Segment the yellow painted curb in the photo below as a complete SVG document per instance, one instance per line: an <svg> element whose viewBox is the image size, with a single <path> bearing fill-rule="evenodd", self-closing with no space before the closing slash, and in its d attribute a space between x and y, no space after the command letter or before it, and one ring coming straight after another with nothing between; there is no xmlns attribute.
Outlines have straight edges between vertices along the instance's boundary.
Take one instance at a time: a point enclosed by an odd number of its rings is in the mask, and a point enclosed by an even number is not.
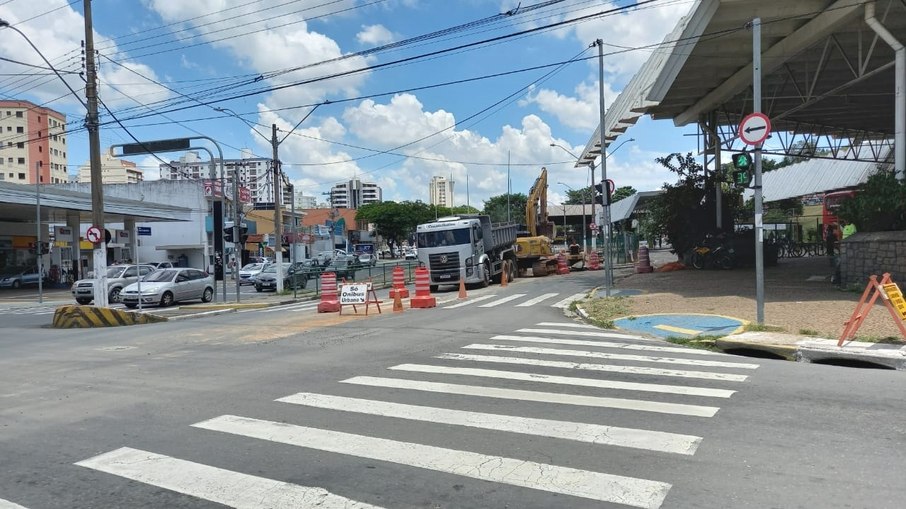
<svg viewBox="0 0 906 509"><path fill-rule="evenodd" d="M165 317L142 313L92 306L68 305L57 308L54 315L52 324L54 328L77 328L110 327L134 325L168 321Z"/></svg>

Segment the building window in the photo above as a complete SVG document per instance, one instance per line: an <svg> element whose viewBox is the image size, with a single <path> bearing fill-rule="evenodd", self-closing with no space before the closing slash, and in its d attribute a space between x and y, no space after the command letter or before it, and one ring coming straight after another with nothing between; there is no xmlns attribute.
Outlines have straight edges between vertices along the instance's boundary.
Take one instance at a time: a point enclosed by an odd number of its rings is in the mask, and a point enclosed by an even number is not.
<svg viewBox="0 0 906 509"><path fill-rule="evenodd" d="M7 147L12 147L13 145L13 143L11 142L7 142Z"/></svg>
<svg viewBox="0 0 906 509"><path fill-rule="evenodd" d="M19 118L23 118L23 112L21 111L17 111L16 113L16 117Z"/></svg>
<svg viewBox="0 0 906 509"><path fill-rule="evenodd" d="M26 159L21 157L19 158L18 159L18 164L22 165L26 164L25 160Z"/></svg>
<svg viewBox="0 0 906 509"><path fill-rule="evenodd" d="M9 164L13 164L14 160L14 158L10 157L7 160L7 161Z"/></svg>
<svg viewBox="0 0 906 509"><path fill-rule="evenodd" d="M26 178L26 177L25 173L19 173L18 176L19 180L25 180Z"/></svg>
<svg viewBox="0 0 906 509"><path fill-rule="evenodd" d="M22 126L18 126L16 129L16 132L19 133L24 133L24 128Z"/></svg>
<svg viewBox="0 0 906 509"><path fill-rule="evenodd" d="M41 121L41 116L39 116L41 115L37 116L37 122L40 123Z"/></svg>
<svg viewBox="0 0 906 509"><path fill-rule="evenodd" d="M24 148L24 142L18 142L17 144L17 148L21 148L20 149Z"/></svg>
<svg viewBox="0 0 906 509"><path fill-rule="evenodd" d="M43 149L41 145L38 146L38 151L39 153L43 152Z"/></svg>

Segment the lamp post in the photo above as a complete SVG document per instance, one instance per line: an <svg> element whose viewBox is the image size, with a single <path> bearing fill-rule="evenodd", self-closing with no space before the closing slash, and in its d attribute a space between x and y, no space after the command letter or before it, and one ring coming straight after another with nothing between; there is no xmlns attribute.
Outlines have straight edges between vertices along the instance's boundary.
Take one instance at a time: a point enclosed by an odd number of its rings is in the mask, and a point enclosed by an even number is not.
<svg viewBox="0 0 906 509"><path fill-rule="evenodd" d="M586 193L583 192L582 207L582 232L583 250L587 249L586 236L586 231L587 227L585 210L586 202ZM568 185L562 182L557 183L566 187L570 190L575 192L575 190Z"/></svg>

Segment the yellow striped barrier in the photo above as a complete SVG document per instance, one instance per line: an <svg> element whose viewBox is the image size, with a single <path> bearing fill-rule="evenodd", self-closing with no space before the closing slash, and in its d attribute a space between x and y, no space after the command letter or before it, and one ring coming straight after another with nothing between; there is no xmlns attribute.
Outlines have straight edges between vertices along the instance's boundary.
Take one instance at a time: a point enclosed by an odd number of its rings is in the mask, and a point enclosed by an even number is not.
<svg viewBox="0 0 906 509"><path fill-rule="evenodd" d="M143 324L167 321L165 317L130 311L92 306L67 305L56 308L52 324L54 328L82 328L123 326Z"/></svg>

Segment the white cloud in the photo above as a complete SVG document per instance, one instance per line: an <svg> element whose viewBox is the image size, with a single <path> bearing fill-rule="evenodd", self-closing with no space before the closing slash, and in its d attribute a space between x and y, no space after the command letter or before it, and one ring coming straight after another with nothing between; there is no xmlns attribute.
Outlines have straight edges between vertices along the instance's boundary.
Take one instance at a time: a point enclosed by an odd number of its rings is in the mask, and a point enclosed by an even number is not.
<svg viewBox="0 0 906 509"><path fill-rule="evenodd" d="M583 82L575 87L576 97L571 97L550 89L540 89L531 93L519 103L523 105L534 103L543 111L557 118L560 123L571 128L588 131L596 129L600 118L600 94L598 84ZM605 82L605 102L608 107L619 94L611 88L611 84Z"/></svg>
<svg viewBox="0 0 906 509"><path fill-rule="evenodd" d="M382 25L378 24L374 25L362 25L362 31L356 35L357 41L361 44L371 46L376 46L389 43L395 40L395 35Z"/></svg>

